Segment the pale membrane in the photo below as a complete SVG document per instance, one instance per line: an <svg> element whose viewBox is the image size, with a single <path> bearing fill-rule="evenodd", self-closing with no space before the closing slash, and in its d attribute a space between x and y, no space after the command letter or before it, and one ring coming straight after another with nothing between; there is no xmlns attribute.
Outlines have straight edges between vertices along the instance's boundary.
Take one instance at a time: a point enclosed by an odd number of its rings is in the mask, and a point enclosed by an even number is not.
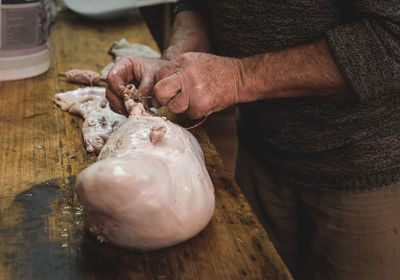
<svg viewBox="0 0 400 280"><path fill-rule="evenodd" d="M198 234L208 223L212 217L214 209L214 189L208 173L205 167L203 153L195 137L185 129L163 118L149 114L142 105L131 100L128 106L130 113L128 120L109 137L99 156L99 161L82 171L77 180L77 193L84 207L85 226L101 241L109 241L119 246L142 250L153 250L171 246L186 240ZM67 92L68 98L64 98L63 101L72 99L73 92ZM89 108L90 111L99 113L97 109ZM102 104L100 100L91 104ZM64 105L63 109L72 108ZM90 107L76 104L74 106ZM90 117L82 113L85 118Z"/></svg>

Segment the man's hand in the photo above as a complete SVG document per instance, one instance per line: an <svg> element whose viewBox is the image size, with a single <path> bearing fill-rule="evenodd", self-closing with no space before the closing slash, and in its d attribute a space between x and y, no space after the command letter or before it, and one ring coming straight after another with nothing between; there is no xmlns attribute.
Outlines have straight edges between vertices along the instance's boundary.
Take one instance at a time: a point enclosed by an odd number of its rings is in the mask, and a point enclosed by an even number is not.
<svg viewBox="0 0 400 280"><path fill-rule="evenodd" d="M185 53L174 60L162 66L157 74L155 79L156 83L153 89L153 99L166 106L172 113L181 113L186 112L190 118L199 118L224 109L239 102L239 95L241 82L240 65L239 59L221 57L204 53Z"/></svg>
<svg viewBox="0 0 400 280"><path fill-rule="evenodd" d="M107 78L108 86L106 90L106 95L112 110L127 115L127 112L122 100L123 100L122 92L128 84L135 84L138 88L138 92L139 96L147 96L151 95L154 84L154 80L155 74L167 61L161 59L140 57L124 57L116 63L112 69L108 72ZM156 101L152 101L153 106L160 106Z"/></svg>

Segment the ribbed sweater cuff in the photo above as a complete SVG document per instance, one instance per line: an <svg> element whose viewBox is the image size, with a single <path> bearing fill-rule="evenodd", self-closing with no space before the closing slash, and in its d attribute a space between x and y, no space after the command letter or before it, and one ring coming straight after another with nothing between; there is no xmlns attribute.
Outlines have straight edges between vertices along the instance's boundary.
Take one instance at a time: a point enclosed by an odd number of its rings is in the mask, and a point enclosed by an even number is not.
<svg viewBox="0 0 400 280"><path fill-rule="evenodd" d="M396 59L392 49L389 46L397 43L390 41L390 36L385 32L383 27L370 21L364 20L342 25L330 30L326 32L326 37L328 45L337 64L348 84L361 101L367 101L373 99L379 98L380 95L393 93L394 90L400 86L400 76L396 72L400 71L399 65L396 63Z"/></svg>

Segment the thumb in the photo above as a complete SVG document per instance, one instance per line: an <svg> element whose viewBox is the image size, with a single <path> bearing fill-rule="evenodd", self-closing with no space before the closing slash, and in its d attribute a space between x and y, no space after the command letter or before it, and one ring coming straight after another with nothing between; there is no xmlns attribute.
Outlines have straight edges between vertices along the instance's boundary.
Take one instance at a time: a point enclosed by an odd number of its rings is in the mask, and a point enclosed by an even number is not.
<svg viewBox="0 0 400 280"><path fill-rule="evenodd" d="M134 63L129 57L124 57L117 62L110 70L107 76L107 81L109 89L114 92L117 96L121 97L126 85L133 82L134 78L133 74L134 68Z"/></svg>
<svg viewBox="0 0 400 280"><path fill-rule="evenodd" d="M109 102L110 107L112 111L125 115L128 115L128 113L122 100L113 93L115 92L111 91L107 86L106 91L106 97Z"/></svg>
<svg viewBox="0 0 400 280"><path fill-rule="evenodd" d="M161 80L156 83L153 89L154 94L153 96L159 103L163 105L167 105L169 101L177 95L182 89L181 78L180 78L178 73L173 73L172 75L165 78Z"/></svg>

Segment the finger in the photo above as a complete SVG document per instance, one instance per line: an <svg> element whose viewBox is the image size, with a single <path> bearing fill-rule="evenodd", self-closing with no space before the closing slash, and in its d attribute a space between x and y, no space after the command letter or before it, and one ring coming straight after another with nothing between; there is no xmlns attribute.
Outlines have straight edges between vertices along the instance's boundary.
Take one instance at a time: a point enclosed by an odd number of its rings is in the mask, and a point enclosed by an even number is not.
<svg viewBox="0 0 400 280"><path fill-rule="evenodd" d="M157 71L157 72L155 76L155 83L156 83L163 79L172 75L176 72L177 72L181 65L175 62L170 62L165 64Z"/></svg>
<svg viewBox="0 0 400 280"><path fill-rule="evenodd" d="M153 97L151 100L151 102L152 106L156 108L159 108L163 105L160 103Z"/></svg>
<svg viewBox="0 0 400 280"><path fill-rule="evenodd" d="M196 106L190 106L190 104L189 103L189 108L187 109L186 114L190 119L199 119L203 117L205 117L213 113L213 111L212 110L207 112L208 111L201 110Z"/></svg>
<svg viewBox="0 0 400 280"><path fill-rule="evenodd" d="M192 119L199 119L206 116L208 114L203 113L199 111L189 107L189 108L186 113L189 118Z"/></svg>
<svg viewBox="0 0 400 280"><path fill-rule="evenodd" d="M182 113L186 111L189 107L189 96L182 91L181 91L178 93L168 102L167 107L171 113Z"/></svg>
<svg viewBox="0 0 400 280"><path fill-rule="evenodd" d="M151 75L143 75L143 76L138 89L138 97L147 96L151 95L151 93L153 86L154 77Z"/></svg>
<svg viewBox="0 0 400 280"><path fill-rule="evenodd" d="M161 104L163 105L167 105L170 100L182 89L181 80L178 73L173 73L172 75L165 78L156 83L153 89L153 93L154 93L153 97Z"/></svg>
<svg viewBox="0 0 400 280"><path fill-rule="evenodd" d="M106 90L106 97L109 102L110 107L114 112L125 115L128 115L128 113L122 100L118 97L107 87Z"/></svg>
<svg viewBox="0 0 400 280"><path fill-rule="evenodd" d="M157 84L157 82L171 75L173 75L178 68L179 66L179 64L171 62L162 66L156 74L154 78L154 84ZM151 101L153 107L158 108L159 108L163 105L157 100L157 96L154 93L154 87L153 90L153 97Z"/></svg>
<svg viewBox="0 0 400 280"><path fill-rule="evenodd" d="M107 82L110 89L118 96L122 97L122 93L128 83L132 83L134 79L133 73L134 69L134 65L132 59L125 57L121 59L112 67L107 76Z"/></svg>

